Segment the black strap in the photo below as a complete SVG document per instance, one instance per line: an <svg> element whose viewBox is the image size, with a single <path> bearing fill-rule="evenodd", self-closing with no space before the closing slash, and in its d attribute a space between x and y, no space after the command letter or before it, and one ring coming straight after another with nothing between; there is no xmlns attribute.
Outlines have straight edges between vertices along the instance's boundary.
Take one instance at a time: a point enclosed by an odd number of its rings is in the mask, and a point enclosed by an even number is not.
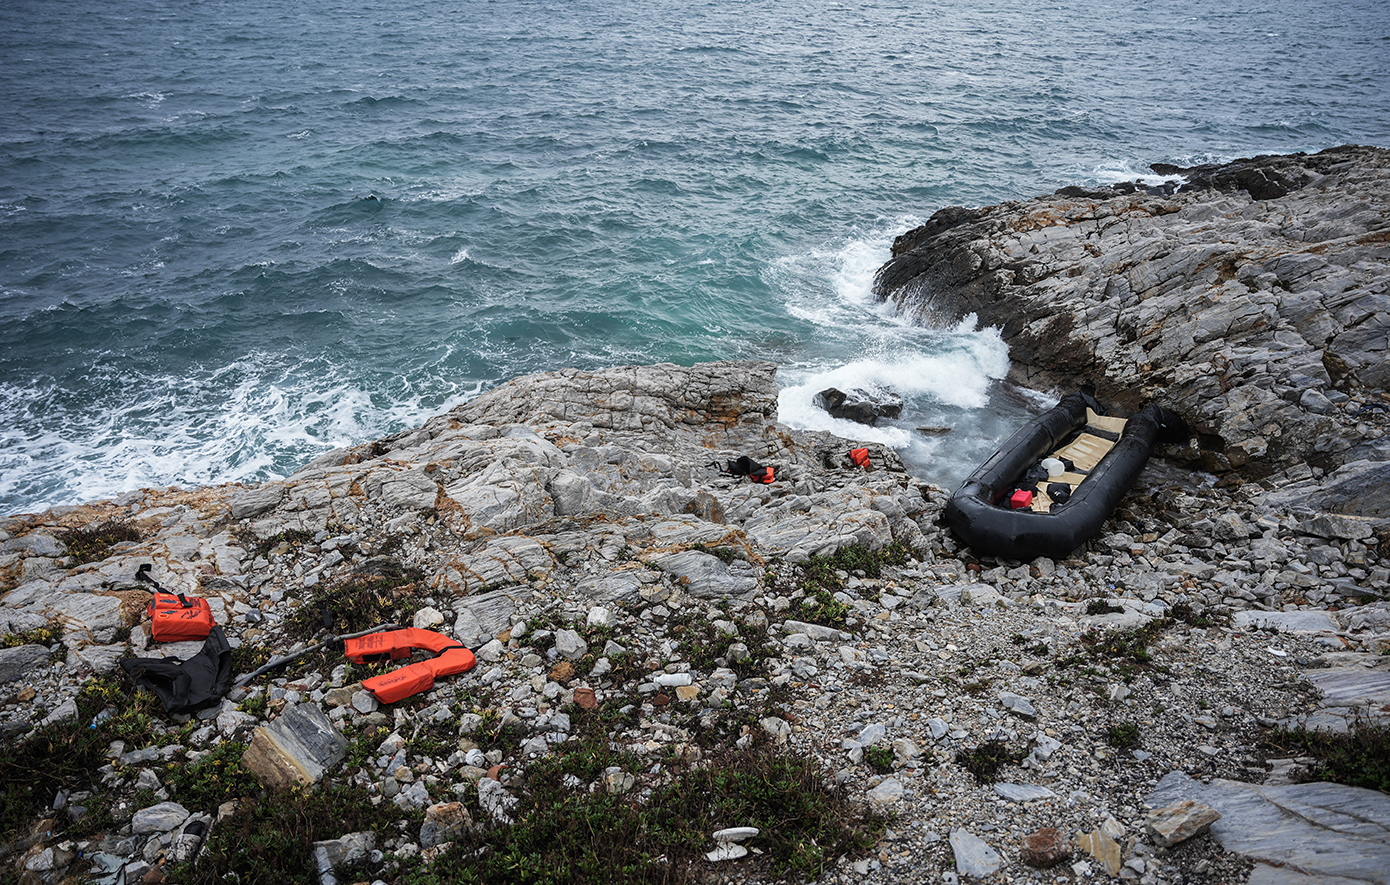
<svg viewBox="0 0 1390 885"><path fill-rule="evenodd" d="M152 593L160 592L178 597L182 608L194 608L197 604L189 602L184 593L171 591L161 585L148 574L152 567L152 563L142 563L138 568L135 576L138 581L142 581L153 586Z"/></svg>

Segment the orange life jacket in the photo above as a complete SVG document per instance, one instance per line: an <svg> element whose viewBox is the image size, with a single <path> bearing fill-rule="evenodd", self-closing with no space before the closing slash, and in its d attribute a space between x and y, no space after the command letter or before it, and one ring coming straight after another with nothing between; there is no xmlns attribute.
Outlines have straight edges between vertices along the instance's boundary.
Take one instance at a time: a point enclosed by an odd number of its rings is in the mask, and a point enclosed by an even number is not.
<svg viewBox="0 0 1390 885"><path fill-rule="evenodd" d="M430 660L408 665L386 674L365 680L361 685L383 703L393 703L432 688L436 678L465 672L475 666L476 660L472 652L453 638L433 631L413 628L383 632L345 640L345 655L354 663L407 658L417 648L435 652L439 656Z"/></svg>
<svg viewBox="0 0 1390 885"><path fill-rule="evenodd" d="M153 598L146 610L151 620L151 632L154 640L160 642L171 642L207 639L215 624L208 600L169 591L150 576L151 563L143 563L137 570L135 578L152 586Z"/></svg>
<svg viewBox="0 0 1390 885"><path fill-rule="evenodd" d="M856 448L849 451L849 458L854 465L868 470L871 466L869 455L869 450L866 448Z"/></svg>
<svg viewBox="0 0 1390 885"><path fill-rule="evenodd" d="M147 609L151 619L153 640L160 642L173 642L189 640L206 640L215 623L209 604L205 599L164 592L156 592Z"/></svg>

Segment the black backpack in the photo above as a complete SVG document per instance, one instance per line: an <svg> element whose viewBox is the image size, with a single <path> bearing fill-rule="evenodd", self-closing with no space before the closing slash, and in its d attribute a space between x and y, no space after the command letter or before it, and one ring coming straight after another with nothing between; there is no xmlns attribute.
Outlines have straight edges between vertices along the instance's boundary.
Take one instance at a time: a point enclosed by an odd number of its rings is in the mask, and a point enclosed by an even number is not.
<svg viewBox="0 0 1390 885"><path fill-rule="evenodd" d="M221 627L213 626L200 653L185 662L173 657L160 658L127 658L120 661L122 667L138 685L147 688L159 697L168 714L189 713L217 705L229 690L231 679L231 649Z"/></svg>

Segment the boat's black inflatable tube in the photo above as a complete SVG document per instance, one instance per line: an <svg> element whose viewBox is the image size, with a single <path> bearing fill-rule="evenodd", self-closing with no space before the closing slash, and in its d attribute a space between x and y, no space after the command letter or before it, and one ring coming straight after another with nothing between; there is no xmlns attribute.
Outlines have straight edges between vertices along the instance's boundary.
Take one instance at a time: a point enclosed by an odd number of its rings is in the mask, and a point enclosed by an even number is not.
<svg viewBox="0 0 1390 885"><path fill-rule="evenodd" d="M1079 392L1064 397L1056 407L1020 428L955 491L944 513L950 529L977 554L1027 560L1042 556L1060 560L1095 536L1138 476L1158 442L1178 442L1187 436L1187 427L1178 416L1156 405L1148 405L1128 419L1120 439L1076 488L1067 502L1055 505L1049 514L996 506L995 499L1011 490L1026 470L1062 445L1069 435L1085 426L1087 408L1103 413L1093 397Z"/></svg>

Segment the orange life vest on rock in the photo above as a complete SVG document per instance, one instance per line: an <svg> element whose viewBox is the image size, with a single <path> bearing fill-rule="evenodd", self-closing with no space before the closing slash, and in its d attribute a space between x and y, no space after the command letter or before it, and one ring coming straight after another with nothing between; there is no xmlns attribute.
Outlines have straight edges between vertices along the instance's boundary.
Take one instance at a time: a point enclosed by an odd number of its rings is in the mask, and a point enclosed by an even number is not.
<svg viewBox="0 0 1390 885"><path fill-rule="evenodd" d="M146 609L151 621L151 633L154 640L160 642L172 642L207 639L215 623L208 600L169 591L148 575L152 564L144 563L137 570L135 579L152 585L153 598Z"/></svg>
<svg viewBox="0 0 1390 885"><path fill-rule="evenodd" d="M430 660L408 665L386 674L365 680L361 685L383 703L393 703L432 688L436 678L458 674L473 668L476 663L474 654L454 638L429 630L409 628L401 630L375 633L345 641L345 652L350 661L357 663L408 658L414 649L433 651L440 656Z"/></svg>

